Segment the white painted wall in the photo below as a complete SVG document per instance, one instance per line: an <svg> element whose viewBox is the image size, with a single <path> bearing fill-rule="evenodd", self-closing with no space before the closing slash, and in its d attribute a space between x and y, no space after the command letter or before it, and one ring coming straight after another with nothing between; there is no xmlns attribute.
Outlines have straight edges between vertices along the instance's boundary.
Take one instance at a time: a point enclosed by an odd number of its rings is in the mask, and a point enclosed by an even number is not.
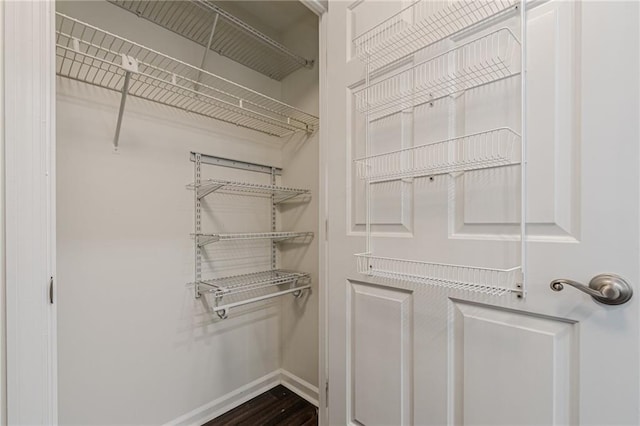
<svg viewBox="0 0 640 426"><path fill-rule="evenodd" d="M118 155L113 153L111 145L119 100L119 94L58 78L57 110L58 223L59 424L164 424L201 407L206 415L208 404L262 378L270 382L281 365L313 383L317 374L317 294L307 301L299 327L291 326L291 315L300 312L288 310L280 316L280 299L237 311L223 322L207 311L206 301L193 299L193 290L185 284L193 280L193 244L189 236L193 228L193 194L184 188L194 175L188 152L193 151L285 167L284 184L309 175L294 186L312 187L317 194L317 162L311 161L318 144L314 139L295 152L293 141L283 151L279 142L266 136L132 98L127 101ZM59 2L59 10L196 64L203 49L104 2ZM261 231L269 228L268 200L225 195L211 197L205 207L204 229L214 231ZM223 275L265 269L268 264L268 245L252 244L211 247L208 254L213 261L206 273ZM289 93L287 83L281 84L214 54L207 69L273 96ZM283 208L283 229L317 230L317 204L303 206L299 221L288 225L297 213ZM268 183L269 176L206 166L204 176ZM317 253L315 244L304 250L300 267L312 269ZM292 265L297 255L284 249L283 265ZM289 176L290 159L296 159Z"/></svg>
<svg viewBox="0 0 640 426"><path fill-rule="evenodd" d="M318 274L319 244L318 233L319 191L319 132L306 139L298 136L290 140L283 148L283 181L286 185L304 187L312 190L312 200L303 206L283 212L282 221L284 227L298 230L313 230L317 237L306 247L292 246L288 249L284 246L282 259L284 267L309 272L312 278L312 292L292 305L286 299L283 304L282 342L282 368L317 387L318 383L318 358L319 354L318 337L319 326L318 317L319 297ZM318 18L310 13L307 18L300 21L283 34L284 44L296 51L305 52L306 57L316 59L313 70L301 69L282 80L283 101L316 115L319 111L318 34Z"/></svg>
<svg viewBox="0 0 640 426"><path fill-rule="evenodd" d="M6 320L6 306L5 308L6 298L5 265L3 260L0 264L0 318L4 319L0 323L0 425L7 425L6 385ZM0 44L3 48L0 51L0 128L5 129L4 116L4 101L5 97L4 86L4 32L0 30ZM4 190L5 186L4 177L5 173L4 168L4 148L5 144L4 137L4 131L0 131L0 198L1 202L0 215L0 223L4 223L5 219ZM5 245L4 230L4 225L0 229L0 258L4 259L5 255L4 250ZM4 2L0 4L0 22L4 22Z"/></svg>

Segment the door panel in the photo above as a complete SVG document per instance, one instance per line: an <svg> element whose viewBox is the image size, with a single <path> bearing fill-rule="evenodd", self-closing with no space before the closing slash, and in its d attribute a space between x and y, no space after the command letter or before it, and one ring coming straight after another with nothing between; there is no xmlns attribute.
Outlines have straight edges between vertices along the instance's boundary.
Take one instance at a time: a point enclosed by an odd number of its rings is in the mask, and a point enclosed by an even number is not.
<svg viewBox="0 0 640 426"><path fill-rule="evenodd" d="M412 327L413 321L411 293L400 290L351 282L351 301L350 306L351 332L350 336L354 395L354 419L363 424L410 424L412 395Z"/></svg>
<svg viewBox="0 0 640 426"><path fill-rule="evenodd" d="M330 424L397 425L490 425L639 424L639 335L638 294L624 306L604 306L572 288L556 293L549 288L550 280L567 277L586 283L596 274L608 272L623 275L638 293L640 216L639 132L639 5L635 2L569 2L558 0L531 3L527 13L526 59L527 185L526 297L482 295L434 282L415 282L358 274L353 254L365 251L365 185L356 175L353 160L365 154L365 117L356 110L355 93L366 84L365 66L354 57L353 38L407 6L403 1L332 2L328 13L329 151L329 376L330 384L329 406ZM378 254L399 258L450 263L509 267L519 262L520 169L518 165L463 173L392 181L372 187L372 229ZM509 123L519 130L520 84L509 79L436 102L371 120L369 155L420 145ZM450 47L511 23L508 19L446 43ZM430 47L396 66L395 72L435 53ZM414 17L402 11L398 26L412 25Z"/></svg>
<svg viewBox="0 0 640 426"><path fill-rule="evenodd" d="M452 349L450 366L452 374L453 424L526 425L577 424L576 406L577 324L563 319L539 317L520 312L497 309L491 306L473 304L452 300L453 319L450 323L450 342Z"/></svg>

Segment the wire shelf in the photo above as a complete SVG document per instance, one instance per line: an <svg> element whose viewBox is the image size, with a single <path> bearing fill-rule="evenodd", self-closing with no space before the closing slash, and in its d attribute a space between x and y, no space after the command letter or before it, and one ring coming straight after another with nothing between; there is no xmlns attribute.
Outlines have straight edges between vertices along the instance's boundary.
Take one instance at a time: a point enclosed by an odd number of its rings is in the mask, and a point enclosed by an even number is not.
<svg viewBox="0 0 640 426"><path fill-rule="evenodd" d="M276 286L284 284L293 283L304 285L309 284L310 275L306 273L284 270L272 270L268 271L232 276L201 281L198 283L206 288L200 288L201 292L213 293L216 297L220 297L249 292L262 289L266 287Z"/></svg>
<svg viewBox="0 0 640 426"><path fill-rule="evenodd" d="M414 53L424 48L454 35L464 30L504 14L516 7L520 0L456 0L442 1L418 0L411 5L357 37L353 40L356 56L368 63L372 70L377 69Z"/></svg>
<svg viewBox="0 0 640 426"><path fill-rule="evenodd" d="M232 192L239 192L252 194L273 195L275 204L280 203L300 195L310 194L310 191L306 189L300 189L258 184L212 179L201 181L200 185L190 184L186 188L197 190L198 198L201 199L209 194L217 191Z"/></svg>
<svg viewBox="0 0 640 426"><path fill-rule="evenodd" d="M500 128L492 130L463 136L430 144L418 146L362 158L355 160L358 177L374 182L393 180L404 178L430 176L440 174L466 171L520 164L521 160L521 136L508 128Z"/></svg>
<svg viewBox="0 0 640 426"><path fill-rule="evenodd" d="M217 6L208 1L199 0L165 1L142 1L108 0L109 2L182 36L221 55L240 63L271 78L280 81L288 75L301 68L311 68L314 62L299 55Z"/></svg>
<svg viewBox="0 0 640 426"><path fill-rule="evenodd" d="M495 296L500 296L512 293L521 293L517 286L521 281L521 267L516 267L509 269L495 269L456 265L423 262L410 260L374 256L369 253L356 254L358 272L363 274L436 286L452 289L457 289L487 294Z"/></svg>
<svg viewBox="0 0 640 426"><path fill-rule="evenodd" d="M60 13L56 13L56 72L60 76L121 92L129 75L128 95L137 97L271 135L281 137L297 132L311 132L316 130L319 120L314 116L228 80L115 35Z"/></svg>
<svg viewBox="0 0 640 426"><path fill-rule="evenodd" d="M409 108L414 107L506 78L520 74L521 51L519 42L510 29L503 28L466 43L395 74L355 92L356 106L359 111L369 114L369 119L376 119Z"/></svg>
<svg viewBox="0 0 640 426"><path fill-rule="evenodd" d="M305 241L309 240L314 237L314 232L264 232L260 233L226 233L194 234L198 240L198 245L201 247L213 243L221 241L244 240L253 240L268 239L276 242L280 242L288 240L299 239Z"/></svg>
<svg viewBox="0 0 640 426"><path fill-rule="evenodd" d="M301 295L303 290L311 289L310 275L306 273L283 270L272 270L262 272L246 274L197 282L198 292L202 294L209 293L215 295L215 305L212 310L222 318L226 318L231 308L273 298L292 293L297 297Z"/></svg>

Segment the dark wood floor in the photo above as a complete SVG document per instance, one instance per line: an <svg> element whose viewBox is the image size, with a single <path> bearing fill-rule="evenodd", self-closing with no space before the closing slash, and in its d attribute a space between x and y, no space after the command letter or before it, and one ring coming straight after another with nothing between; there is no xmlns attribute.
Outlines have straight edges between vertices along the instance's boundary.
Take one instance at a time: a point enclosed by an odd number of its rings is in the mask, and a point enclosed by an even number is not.
<svg viewBox="0 0 640 426"><path fill-rule="evenodd" d="M236 408L208 422L204 426L228 426L235 425L258 426L314 426L318 425L317 408L283 386L279 385Z"/></svg>

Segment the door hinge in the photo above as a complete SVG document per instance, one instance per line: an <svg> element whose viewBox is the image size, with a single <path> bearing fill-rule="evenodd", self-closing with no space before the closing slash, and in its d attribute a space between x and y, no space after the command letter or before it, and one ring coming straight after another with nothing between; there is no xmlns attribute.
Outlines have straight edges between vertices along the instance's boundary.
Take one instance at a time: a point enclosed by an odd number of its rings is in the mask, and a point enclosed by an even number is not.
<svg viewBox="0 0 640 426"><path fill-rule="evenodd" d="M52 304L54 303L53 296L53 289L54 279L51 275L49 283L49 298L50 304Z"/></svg>
<svg viewBox="0 0 640 426"><path fill-rule="evenodd" d="M329 403L329 383L330 382L326 381L325 386L325 407L328 407Z"/></svg>

